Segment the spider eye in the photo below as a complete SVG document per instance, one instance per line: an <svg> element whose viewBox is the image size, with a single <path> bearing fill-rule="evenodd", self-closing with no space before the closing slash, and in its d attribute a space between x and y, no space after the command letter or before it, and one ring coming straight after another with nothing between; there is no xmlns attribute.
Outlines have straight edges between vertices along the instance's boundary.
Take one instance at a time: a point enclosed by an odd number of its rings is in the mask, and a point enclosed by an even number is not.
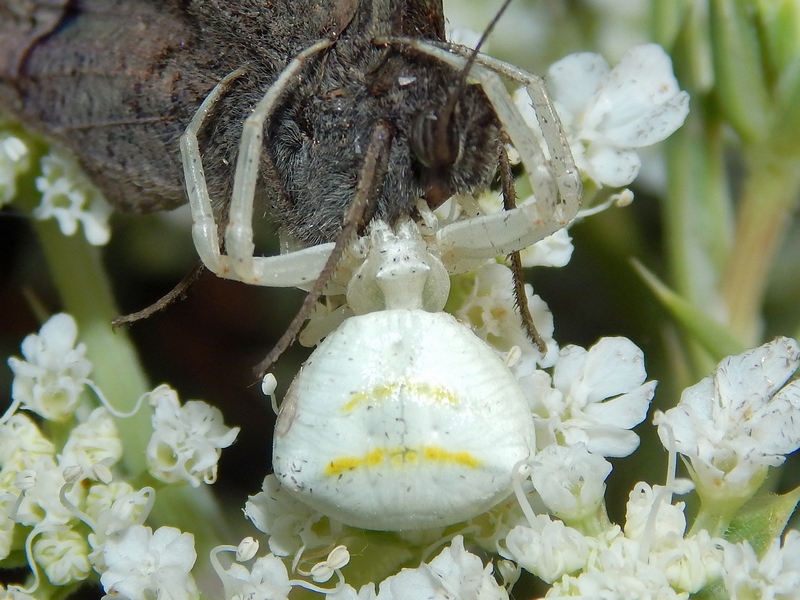
<svg viewBox="0 0 800 600"><path fill-rule="evenodd" d="M431 169L438 170L451 166L457 161L461 152L461 139L460 132L456 124L453 111L443 111L441 115L434 111L421 111L414 119L411 130L410 141L412 150L423 165Z"/></svg>

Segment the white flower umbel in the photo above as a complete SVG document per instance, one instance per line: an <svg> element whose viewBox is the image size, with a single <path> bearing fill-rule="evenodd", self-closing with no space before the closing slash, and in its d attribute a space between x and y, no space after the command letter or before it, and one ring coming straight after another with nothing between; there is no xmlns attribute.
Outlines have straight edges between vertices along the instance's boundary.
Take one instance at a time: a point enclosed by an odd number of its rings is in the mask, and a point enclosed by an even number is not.
<svg viewBox="0 0 800 600"><path fill-rule="evenodd" d="M782 545L780 539L774 540L767 552L760 560L748 542L737 544L727 544L724 551L724 572L723 579L728 596L733 600L744 600L754 598L781 600L790 600L798 598L798 590L800 586L800 533L796 530L788 530Z"/></svg>
<svg viewBox="0 0 800 600"><path fill-rule="evenodd" d="M689 95L680 90L673 74L671 60L660 46L653 44L632 47L612 70L600 55L592 53L572 54L553 64L548 71L547 86L566 132L578 168L598 185L621 187L630 184L639 172L641 161L635 150L662 141L681 126L689 110ZM524 89L516 92L516 102L529 124L538 128L530 99Z"/></svg>
<svg viewBox="0 0 800 600"><path fill-rule="evenodd" d="M448 547L429 563L424 563L416 569L403 569L396 575L389 577L380 584L378 596L378 600L412 600L422 598L452 598L476 600L508 600L508 592L495 581L491 564L484 565L479 557L465 550L462 536L456 536Z"/></svg>
<svg viewBox="0 0 800 600"><path fill-rule="evenodd" d="M203 482L210 484L216 480L217 465L222 449L231 445L237 437L240 427L229 428L223 424L222 412L203 401L193 400L181 405L176 392L166 384L161 384L149 394L149 403L155 408L151 420L153 431L146 453L148 468L151 474L161 481L168 482L186 481L196 488Z"/></svg>
<svg viewBox="0 0 800 600"><path fill-rule="evenodd" d="M677 450L688 459L691 475L705 506L723 512L726 505L732 512L755 493L766 475L768 467L782 464L785 455L800 447L800 381L787 382L800 365L800 350L796 341L782 337L755 349L723 360L712 375L685 390L678 405L664 413L658 412L654 418L662 443L669 449L671 435Z"/></svg>
<svg viewBox="0 0 800 600"><path fill-rule="evenodd" d="M538 371L521 379L520 383L533 408L539 449L554 443L569 446L584 443L590 452L608 457L623 457L633 452L639 444L639 437L630 429L645 419L656 385L655 381L646 382L643 352L625 337L602 339L588 350L572 345L562 349L556 363L551 385L550 378L545 372Z"/></svg>
<svg viewBox="0 0 800 600"><path fill-rule="evenodd" d="M30 153L25 143L20 139L5 132L0 132L0 207L14 199L16 195L16 178L30 167Z"/></svg>
<svg viewBox="0 0 800 600"><path fill-rule="evenodd" d="M671 504L671 493L666 488L658 486L654 489L643 483L638 483L630 496L624 534L617 526L611 527L598 536L584 538L589 547L588 558L582 572L574 575L566 574L548 591L547 598L577 597L584 598L634 598L685 599L720 577L722 564L722 539L712 539L705 530L696 536L684 537L685 522L683 503ZM675 488L684 491L688 489L683 483L675 483Z"/></svg>
<svg viewBox="0 0 800 600"><path fill-rule="evenodd" d="M93 364L85 358L86 349L83 343L77 343L77 325L69 314L61 313L53 316L42 326L38 334L28 335L22 342L21 349L24 360L13 356L7 361L14 374L12 389L13 404L6 413L8 417L19 407L34 412L47 420L64 421L72 417L80 402L82 393Z"/></svg>
<svg viewBox="0 0 800 600"><path fill-rule="evenodd" d="M151 528L138 525L112 537L105 543L104 560L107 569L101 576L100 581L108 595L133 599L156 598L160 600L188 600L199 598L199 593L190 572L196 560L193 535L171 527L162 527L153 532Z"/></svg>
<svg viewBox="0 0 800 600"><path fill-rule="evenodd" d="M88 242L95 246L105 245L110 238L110 229L108 220L113 210L95 186L89 181L75 161L61 151L52 150L40 160L42 175L36 179L36 187L42 194L41 203L33 212L35 218L41 220L55 218L62 233L68 236L75 234L79 223L83 226L84 233Z"/></svg>

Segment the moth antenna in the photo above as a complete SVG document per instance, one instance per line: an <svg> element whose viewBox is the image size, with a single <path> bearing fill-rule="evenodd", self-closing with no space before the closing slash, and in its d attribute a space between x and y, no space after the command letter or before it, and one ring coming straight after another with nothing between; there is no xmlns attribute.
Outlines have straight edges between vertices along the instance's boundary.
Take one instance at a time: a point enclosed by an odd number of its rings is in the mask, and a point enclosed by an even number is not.
<svg viewBox="0 0 800 600"><path fill-rule="evenodd" d="M336 268L346 248L361 226L365 225L365 216L372 214L377 200L377 187L386 171L388 162L388 150L392 137L391 125L383 121L379 121L374 128L367 150L358 185L343 221L343 227L336 239L335 245L320 274L307 294L301 307L286 330L270 352L254 369L256 376L261 380L270 368L294 341L304 323L308 318Z"/></svg>
<svg viewBox="0 0 800 600"><path fill-rule="evenodd" d="M171 290L158 300L142 310L115 318L111 323L112 328L146 319L158 312L164 310L178 301L184 299L188 290L199 278L206 269L201 261L193 270L186 274L182 280ZM228 223L230 204L226 203L221 208L219 218L224 225ZM225 242L224 235L225 227L218 227L218 244L223 252L225 248Z"/></svg>
<svg viewBox="0 0 800 600"><path fill-rule="evenodd" d="M524 329L528 337L543 355L548 351L546 343L537 330L533 321L524 287L524 276L520 252L516 251L508 255L511 265L513 283L514 301ZM510 210L516 208L516 193L510 161L505 146L506 140L503 134L498 144L498 168L503 198L504 210Z"/></svg>
<svg viewBox="0 0 800 600"><path fill-rule="evenodd" d="M198 263L173 289L156 301L144 309L125 315L120 316L111 321L111 325L115 328L123 325L137 322L149 318L154 314L163 310L180 300L184 299L188 290L199 278L201 274L206 270L202 263Z"/></svg>

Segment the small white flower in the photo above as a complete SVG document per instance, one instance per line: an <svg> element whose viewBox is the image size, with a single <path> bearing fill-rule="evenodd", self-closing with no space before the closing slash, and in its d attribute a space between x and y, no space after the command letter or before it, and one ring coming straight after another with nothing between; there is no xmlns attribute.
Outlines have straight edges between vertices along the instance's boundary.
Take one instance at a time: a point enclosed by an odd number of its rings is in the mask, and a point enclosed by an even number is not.
<svg viewBox="0 0 800 600"><path fill-rule="evenodd" d="M665 487L657 485L653 487L641 481L635 485L629 496L626 515L625 534L629 539L641 539L646 536L664 537L676 535L682 538L685 532L686 522L684 513L685 505L682 501L672 505L669 501L671 496ZM654 509L658 518L652 518Z"/></svg>
<svg viewBox="0 0 800 600"><path fill-rule="evenodd" d="M552 444L537 454L532 464L531 477L535 488L544 503L554 515L568 522L579 521L596 513L603 503L605 490L605 481L612 469L611 464L601 456L589 452L583 443L568 447Z"/></svg>
<svg viewBox="0 0 800 600"><path fill-rule="evenodd" d="M94 467L99 464L110 467L120 460L122 453L122 443L120 439L113 419L106 408L98 407L91 413L86 421L73 428L65 445L59 457L59 465L63 468L71 466L79 467L83 478L98 479Z"/></svg>
<svg viewBox="0 0 800 600"><path fill-rule="evenodd" d="M670 491L662 486L651 487L645 483L638 483L631 492L627 506L625 533L626 538L639 544L641 558L662 571L675 590L695 593L722 574L722 540L712 539L707 531L701 529L696 535L685 537L686 522L683 502L672 504Z"/></svg>
<svg viewBox="0 0 800 600"><path fill-rule="evenodd" d="M724 563L723 580L730 600L748 600L752 598L767 598L777 600L789 600L797 598L800 587L800 533L796 530L788 530L782 545L780 538L774 541L765 555L760 561L753 549L747 541L735 545L727 544L724 551Z"/></svg>
<svg viewBox="0 0 800 600"><path fill-rule="evenodd" d="M800 381L786 383L800 365L800 349L795 341L788 338L778 338L772 342L734 357L728 357L721 362L713 375L684 390L679 404L665 413L657 413L654 420L663 445L668 446L671 429L678 452L689 458L693 478L703 498L749 497L761 483L768 467L782 464L785 455L800 447Z"/></svg>
<svg viewBox="0 0 800 600"><path fill-rule="evenodd" d="M20 139L7 133L0 133L0 207L10 202L16 195L16 180L19 175L30 168L30 153L24 142Z"/></svg>
<svg viewBox="0 0 800 600"><path fill-rule="evenodd" d="M74 235L77 230L78 223L82 224L87 241L92 245L99 246L105 245L110 240L110 230L108 220L113 210L102 195L83 173L75 161L59 150L53 150L40 160L42 175L36 179L36 187L42 194L41 204L33 211L34 217L40 220L55 218L62 233L67 236Z"/></svg>
<svg viewBox="0 0 800 600"><path fill-rule="evenodd" d="M584 443L590 452L608 457L622 457L631 454L639 444L639 438L631 429L645 418L656 385L654 381L644 383L646 376L643 352L629 340L621 338L604 338L587 351L577 346L568 346L562 349L555 367L551 389L549 378L546 373L539 371L521 379L522 388L532 405L536 427L536 438L540 448L555 443L568 446Z"/></svg>
<svg viewBox="0 0 800 600"><path fill-rule="evenodd" d="M571 574L586 566L590 552L590 547L583 535L578 531L565 525L560 521L554 521L545 515L538 515L532 526L516 526L505 539L506 550L500 549L500 555L512 560L547 583L552 583L567 574Z"/></svg>
<svg viewBox="0 0 800 600"><path fill-rule="evenodd" d="M580 53L568 56L549 67L547 86L566 132L578 168L598 184L619 187L630 184L638 173L642 161L634 150L662 141L680 127L688 113L689 94L680 90L673 74L671 60L660 46L653 44L632 47L612 70L600 54ZM516 101L530 125L537 130L538 126L527 92L521 90L516 93Z"/></svg>
<svg viewBox="0 0 800 600"><path fill-rule="evenodd" d="M128 482L110 482L112 483L94 485L90 488L84 503L84 511L90 519L93 532L89 534L87 539L93 550L91 557L93 563L98 570L104 567L102 555L105 542L109 537L122 531L134 525L140 525L148 515L154 501L154 490L148 487L136 491Z"/></svg>
<svg viewBox="0 0 800 600"><path fill-rule="evenodd" d="M462 600L508 600L508 592L497 583L492 574L492 564L484 566L480 558L465 550L462 536L456 536L448 547L429 563L423 563L418 569L403 569L396 575L389 577L379 585L378 600L418 600L422 598L450 598Z"/></svg>
<svg viewBox="0 0 800 600"><path fill-rule="evenodd" d="M75 581L81 581L87 578L92 569L88 556L89 548L85 538L71 529L55 527L38 534L33 544L33 556L36 563L42 566L49 581L55 586L63 586Z"/></svg>
<svg viewBox="0 0 800 600"><path fill-rule="evenodd" d="M158 600L187 600L199 598L199 593L190 572L196 560L193 535L171 527L161 527L154 532L148 527L137 525L109 538L104 547L104 561L107 569L101 576L100 580L107 594L133 599L154 598Z"/></svg>
<svg viewBox="0 0 800 600"><path fill-rule="evenodd" d="M22 499L18 506L14 520L19 523L27 526L42 525L61 525L66 524L72 520L74 516L62 502L59 496L61 489L66 483L62 474L62 470L56 463L53 457L48 455L41 455L30 465L27 479L29 483L25 487ZM65 496L74 506L78 506L85 493L81 485L71 485L67 490Z"/></svg>
<svg viewBox="0 0 800 600"><path fill-rule="evenodd" d="M176 391L164 384L151 391L149 402L155 409L151 418L153 432L146 451L148 467L153 476L164 482L188 481L195 488L203 482L210 484L216 480L217 465L222 449L232 445L240 428L229 428L223 424L222 412L202 401L188 401L181 407Z"/></svg>
<svg viewBox="0 0 800 600"><path fill-rule="evenodd" d="M32 411L49 420L64 421L70 418L78 406L85 383L93 365L85 357L86 347L81 343L77 343L77 325L69 314L61 313L53 316L42 326L38 334L30 334L22 341L21 350L25 360L14 357L8 358L8 363L14 374L12 397L21 408Z"/></svg>
<svg viewBox="0 0 800 600"><path fill-rule="evenodd" d="M0 423L0 463L5 471L19 471L26 468L23 462L23 458L28 461L34 461L38 456L45 455L54 456L55 448L52 442L43 436L40 430L26 413L15 413L4 423Z"/></svg>
<svg viewBox="0 0 800 600"><path fill-rule="evenodd" d="M233 562L227 570L221 567L215 553L212 553L212 562L223 584L225 600L286 600L292 587L286 567L282 561L272 554L256 559L251 569L237 562Z"/></svg>
<svg viewBox="0 0 800 600"><path fill-rule="evenodd" d="M324 517L297 499L282 488L273 474L265 476L262 486L262 491L248 498L245 507L245 515L252 521L256 528L270 536L269 543L270 551L278 556L288 556L293 554L303 546L307 551L333 544L336 530L342 526L335 521L331 521L332 531L327 535L318 535L311 527Z"/></svg>
<svg viewBox="0 0 800 600"><path fill-rule="evenodd" d="M21 587L14 585L9 585L7 588L0 584L0 600L35 600L34 597L21 591Z"/></svg>
<svg viewBox="0 0 800 600"><path fill-rule="evenodd" d="M554 584L544 598L622 599L688 600L690 594L673 590L663 573L654 567L641 563L634 569L616 569L611 567L601 570L584 572L576 577L567 575Z"/></svg>

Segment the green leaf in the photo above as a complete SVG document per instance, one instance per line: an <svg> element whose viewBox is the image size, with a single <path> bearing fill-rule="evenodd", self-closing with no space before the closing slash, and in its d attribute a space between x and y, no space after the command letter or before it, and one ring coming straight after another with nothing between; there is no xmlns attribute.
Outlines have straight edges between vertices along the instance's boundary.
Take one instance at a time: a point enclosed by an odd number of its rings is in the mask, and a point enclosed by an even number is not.
<svg viewBox="0 0 800 600"><path fill-rule="evenodd" d="M763 66L762 50L751 4L744 0L711 0L710 5L710 25L717 101L728 121L746 143L759 140L767 130L767 118L770 108L769 88Z"/></svg>
<svg viewBox="0 0 800 600"><path fill-rule="evenodd" d="M754 549L758 556L763 556L773 541L781 535L800 500L800 487L782 495L769 495L756 497L747 503L733 520L724 538L732 543L738 543L747 540Z"/></svg>
<svg viewBox="0 0 800 600"><path fill-rule="evenodd" d="M739 354L746 350L745 346L730 334L728 330L710 316L689 303L673 291L640 263L633 259L632 264L644 281L674 318L712 357L716 362L727 356Z"/></svg>
<svg viewBox="0 0 800 600"><path fill-rule="evenodd" d="M747 540L754 549L758 556L762 557L774 540L781 535L800 498L800 486L794 490L783 495L768 495L755 498L748 502L742 509L737 517L733 520L724 537L728 542L737 543ZM710 584L692 596L693 600L728 600L730 597L722 581L718 580Z"/></svg>

